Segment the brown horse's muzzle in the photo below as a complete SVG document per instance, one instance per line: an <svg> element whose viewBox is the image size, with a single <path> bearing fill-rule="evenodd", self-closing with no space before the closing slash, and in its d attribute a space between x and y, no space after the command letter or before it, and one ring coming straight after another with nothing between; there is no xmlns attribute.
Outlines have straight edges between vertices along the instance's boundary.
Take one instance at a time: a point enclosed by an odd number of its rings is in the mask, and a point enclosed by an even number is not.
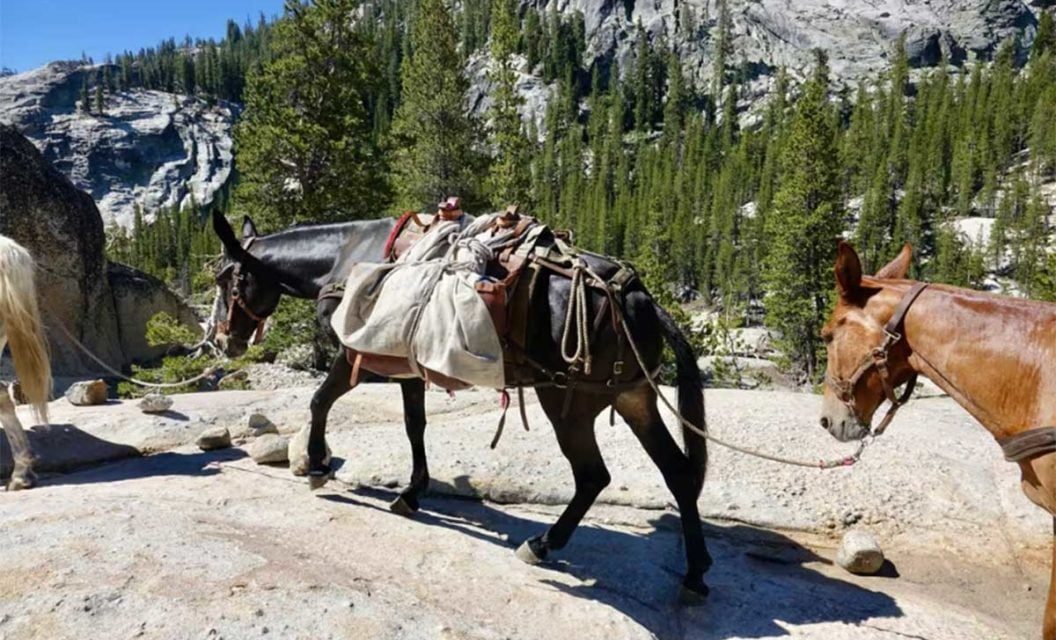
<svg viewBox="0 0 1056 640"><path fill-rule="evenodd" d="M869 434L869 427L858 418L846 403L842 401L830 390L826 389L823 397L820 423L833 437L842 442L862 439Z"/></svg>

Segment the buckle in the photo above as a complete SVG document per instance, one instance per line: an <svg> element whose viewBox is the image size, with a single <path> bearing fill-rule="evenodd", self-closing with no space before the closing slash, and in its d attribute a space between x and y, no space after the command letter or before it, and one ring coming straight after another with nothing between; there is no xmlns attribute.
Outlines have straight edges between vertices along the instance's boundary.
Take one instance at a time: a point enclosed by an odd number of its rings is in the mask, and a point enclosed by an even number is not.
<svg viewBox="0 0 1056 640"><path fill-rule="evenodd" d="M903 337L900 333L891 331L885 329L884 331L886 338L886 344L892 345L900 341Z"/></svg>
<svg viewBox="0 0 1056 640"><path fill-rule="evenodd" d="M624 361L618 360L614 362L612 370L614 376L619 376L623 374L624 370Z"/></svg>

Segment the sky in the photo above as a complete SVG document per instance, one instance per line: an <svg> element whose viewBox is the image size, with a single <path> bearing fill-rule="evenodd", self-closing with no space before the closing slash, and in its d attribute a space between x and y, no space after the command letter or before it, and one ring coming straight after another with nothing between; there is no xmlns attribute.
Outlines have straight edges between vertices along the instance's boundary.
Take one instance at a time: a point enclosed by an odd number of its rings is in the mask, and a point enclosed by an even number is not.
<svg viewBox="0 0 1056 640"><path fill-rule="evenodd" d="M127 49L135 51L142 47L154 46L164 38L175 37L180 40L188 34L193 38L221 37L224 33L227 19L235 19L241 26L249 17L254 24L261 12L270 17L281 13L284 0L0 0L0 65L20 71L25 71L58 59L79 59L83 52L98 62L103 60L107 53L117 54Z"/></svg>

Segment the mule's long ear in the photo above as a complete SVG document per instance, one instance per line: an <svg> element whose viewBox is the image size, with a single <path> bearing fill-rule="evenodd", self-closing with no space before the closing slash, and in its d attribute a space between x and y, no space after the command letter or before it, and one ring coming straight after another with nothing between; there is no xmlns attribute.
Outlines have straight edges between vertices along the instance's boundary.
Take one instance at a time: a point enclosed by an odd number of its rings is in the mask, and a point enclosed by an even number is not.
<svg viewBox="0 0 1056 640"><path fill-rule="evenodd" d="M848 297L860 288L862 274L862 269L860 260L856 253L849 243L841 240L838 249L835 267L835 272L838 290L841 296Z"/></svg>
<svg viewBox="0 0 1056 640"><path fill-rule="evenodd" d="M881 279L904 279L908 273L912 259L912 246L907 242L897 257L877 272L875 277Z"/></svg>
<svg viewBox="0 0 1056 640"><path fill-rule="evenodd" d="M214 230L220 239L228 255L237 260L241 259L244 252L240 243L236 237L230 224L222 213L218 210L214 209L212 216Z"/></svg>
<svg viewBox="0 0 1056 640"><path fill-rule="evenodd" d="M248 215L245 215L243 219L242 237L243 241L252 237L256 237L258 233L254 223Z"/></svg>

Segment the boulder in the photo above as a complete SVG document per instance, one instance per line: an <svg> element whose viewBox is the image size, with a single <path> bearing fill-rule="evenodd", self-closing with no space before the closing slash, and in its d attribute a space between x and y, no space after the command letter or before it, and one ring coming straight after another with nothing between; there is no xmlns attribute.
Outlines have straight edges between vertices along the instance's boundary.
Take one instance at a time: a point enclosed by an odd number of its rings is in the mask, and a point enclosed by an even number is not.
<svg viewBox="0 0 1056 640"><path fill-rule="evenodd" d="M105 404L108 399L108 388L106 382L100 378L96 380L76 382L69 387L65 393L65 397L71 404L79 406L88 406Z"/></svg>
<svg viewBox="0 0 1056 640"><path fill-rule="evenodd" d="M253 440L245 448L252 459L259 464L270 464L287 462L288 456L289 438L269 432Z"/></svg>
<svg viewBox="0 0 1056 640"><path fill-rule="evenodd" d="M107 273L117 315L118 326L125 360L132 362L149 362L163 356L171 345L150 346L146 338L146 324L158 312L164 312L198 335L201 330L196 317L187 304L174 293L160 280L150 275L128 266L111 262L108 266Z"/></svg>
<svg viewBox="0 0 1056 640"><path fill-rule="evenodd" d="M11 127L0 124L0 232L26 247L38 262L38 286L42 313L47 323L53 370L56 374L74 376L97 371L97 366L84 356L66 335L54 327L59 324L107 364L115 368L125 364L104 252L105 240L102 221L90 196L74 187L67 178L49 164L31 143Z"/></svg>
<svg viewBox="0 0 1056 640"><path fill-rule="evenodd" d="M843 537L836 556L836 563L850 573L865 575L871 575L879 571L884 562L884 554L876 537L873 533L862 529L853 529L846 532Z"/></svg>
<svg viewBox="0 0 1056 640"><path fill-rule="evenodd" d="M200 433L196 441L197 446L204 451L208 451L226 448L231 446L231 436L229 430L225 427L214 427L205 430Z"/></svg>
<svg viewBox="0 0 1056 640"><path fill-rule="evenodd" d="M307 475L309 465L308 461L307 448L310 430L310 425L306 425L290 439L288 447L288 457L291 473L296 476L303 476ZM330 465L332 453L328 443L327 442L324 464Z"/></svg>
<svg viewBox="0 0 1056 640"><path fill-rule="evenodd" d="M139 401L138 406L144 413L161 413L169 410L172 406L174 402L171 397L160 393L149 393Z"/></svg>
<svg viewBox="0 0 1056 640"><path fill-rule="evenodd" d="M248 417L248 427L251 436L258 437L268 434L278 434L279 430L263 413L255 412Z"/></svg>
<svg viewBox="0 0 1056 640"><path fill-rule="evenodd" d="M74 340L80 343L111 368L119 369L135 361L150 360L161 351L145 344L145 321L159 311L164 311L188 324L194 323L193 313L158 280L129 267L110 264L105 257L105 238L101 217L91 197L74 187L64 175L51 166L30 142L12 127L0 124L0 233L12 238L27 248L37 261L41 309L47 324L47 335L51 349L53 372L59 376L79 376L103 371L97 363L85 355Z"/></svg>

